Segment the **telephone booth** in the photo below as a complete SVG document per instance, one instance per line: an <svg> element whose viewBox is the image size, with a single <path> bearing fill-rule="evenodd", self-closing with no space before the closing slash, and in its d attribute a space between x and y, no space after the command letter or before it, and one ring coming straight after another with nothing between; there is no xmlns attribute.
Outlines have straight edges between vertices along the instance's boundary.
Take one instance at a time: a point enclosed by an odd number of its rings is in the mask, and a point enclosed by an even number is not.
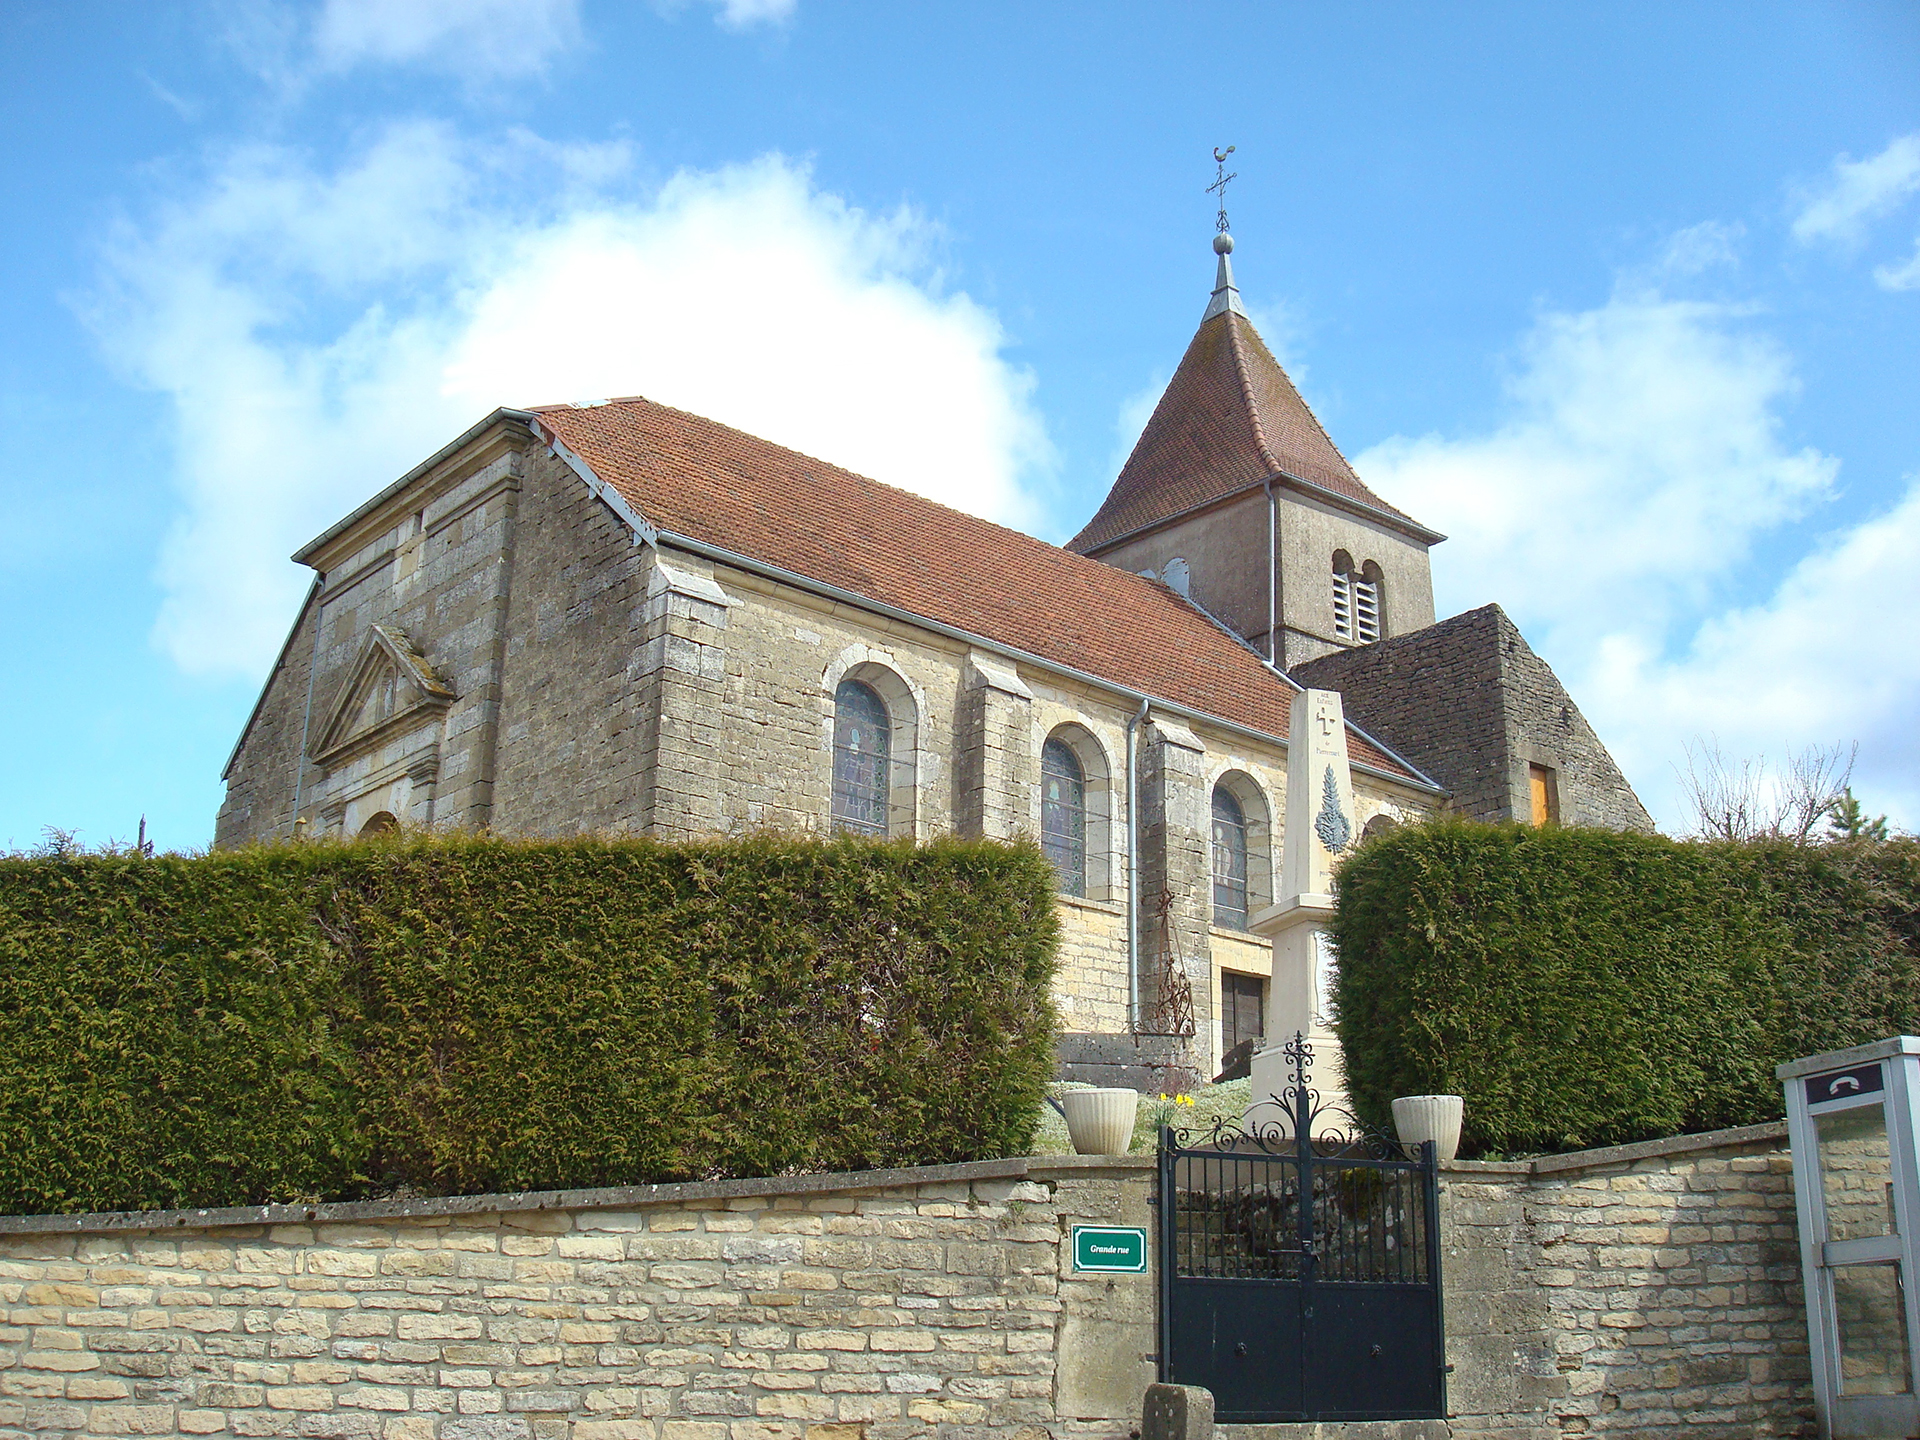
<svg viewBox="0 0 1920 1440"><path fill-rule="evenodd" d="M1915 1105L1920 1099L1920 1037L1903 1036L1779 1065L1788 1114L1814 1387L1822 1437L1909 1437L1920 1433L1920 1408L1914 1389L1920 1320L1912 1278L1920 1266L1920 1152L1916 1151Z"/></svg>

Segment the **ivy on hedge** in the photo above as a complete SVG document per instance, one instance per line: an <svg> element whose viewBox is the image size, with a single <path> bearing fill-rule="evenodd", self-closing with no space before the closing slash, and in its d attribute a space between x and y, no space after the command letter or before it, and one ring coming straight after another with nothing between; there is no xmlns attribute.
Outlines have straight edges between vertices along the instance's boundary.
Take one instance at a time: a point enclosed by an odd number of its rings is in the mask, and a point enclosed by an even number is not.
<svg viewBox="0 0 1920 1440"><path fill-rule="evenodd" d="M1911 1031L1920 1025L1920 847L1907 840L1878 845L1694 844L1648 835L1569 827L1490 826L1448 819L1397 830L1358 849L1340 871L1334 934L1340 958L1333 997L1349 1092L1367 1123L1384 1127L1395 1095L1461 1093L1469 1152L1515 1153L1564 1150L1777 1119L1784 1111L1772 1067L1781 1060Z"/></svg>
<svg viewBox="0 0 1920 1440"><path fill-rule="evenodd" d="M1035 846L944 839L927 845L758 837L675 846L637 839L525 843L466 838L276 847L190 858L83 856L0 859L0 1208L13 1213L207 1205L571 1187L961 1161L1024 1151L1051 1071L1056 933L1052 872Z"/></svg>

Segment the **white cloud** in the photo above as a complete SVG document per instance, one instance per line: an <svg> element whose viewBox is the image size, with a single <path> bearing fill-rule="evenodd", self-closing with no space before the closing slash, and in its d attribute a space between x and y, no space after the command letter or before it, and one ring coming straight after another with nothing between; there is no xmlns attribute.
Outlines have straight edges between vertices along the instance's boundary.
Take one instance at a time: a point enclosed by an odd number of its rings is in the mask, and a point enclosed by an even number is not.
<svg viewBox="0 0 1920 1440"><path fill-rule="evenodd" d="M759 25L779 26L791 20L797 8L797 0L704 0L714 13L714 22L722 28L734 31L744 31ZM655 10L665 18L674 18L686 11L693 0L652 0Z"/></svg>
<svg viewBox="0 0 1920 1440"><path fill-rule="evenodd" d="M1920 289L1920 239L1917 238L1913 254L1901 264L1876 267L1874 274L1875 281L1883 288L1895 291Z"/></svg>
<svg viewBox="0 0 1920 1440"><path fill-rule="evenodd" d="M1740 246L1745 237L1745 227L1741 224L1709 220L1681 230L1671 236L1662 250L1657 267L1659 273L1674 277L1692 277L1712 269L1738 265Z"/></svg>
<svg viewBox="0 0 1920 1440"><path fill-rule="evenodd" d="M1894 139L1881 153L1858 162L1843 154L1837 158L1825 183L1803 195L1801 208L1792 225L1793 236L1804 244L1824 239L1846 243L1860 241L1869 222L1891 212L1908 196L1920 190L1920 131Z"/></svg>
<svg viewBox="0 0 1920 1440"><path fill-rule="evenodd" d="M1674 747L1655 738L1715 735L1728 754L1779 756L1807 745L1859 743L1854 789L1874 811L1889 810L1908 827L1920 821L1920 743L1912 721L1920 706L1920 576L1920 477L1914 477L1900 501L1885 513L1827 537L1790 569L1766 601L1704 620L1683 652L1673 657L1655 656L1628 634L1611 638L1590 670L1593 689L1650 762Z"/></svg>
<svg viewBox="0 0 1920 1440"><path fill-rule="evenodd" d="M135 380L171 396L179 425L177 476L184 514L161 548L159 643L190 671L259 673L271 659L305 582L285 555L494 407L642 392L993 518L1031 524L1030 486L1051 461L1027 374L1003 358L1004 337L992 313L930 279L928 257L939 234L911 211L874 217L814 188L807 170L777 156L712 173L682 173L646 198L619 193L620 151L605 147L556 147L524 134L482 147L438 125L393 126L342 168L322 173L288 150L254 147L227 156L184 198L127 227L111 246L91 319L111 354Z"/></svg>
<svg viewBox="0 0 1920 1440"><path fill-rule="evenodd" d="M790 19L796 8L797 0L711 0L720 13L715 18L724 28L743 29L762 23L782 23Z"/></svg>
<svg viewBox="0 0 1920 1440"><path fill-rule="evenodd" d="M1920 484L1885 515L1809 542L1776 582L1753 570L1757 547L1793 543L1792 526L1830 496L1838 461L1785 442L1778 415L1796 391L1789 357L1737 310L1626 289L1594 311L1544 314L1524 344L1509 389L1510 419L1486 436L1395 438L1356 458L1357 469L1385 496L1453 537L1433 557L1442 615L1497 599L1552 663L1663 824L1685 823L1675 768L1689 740L1714 734L1729 755L1781 755L1809 745L1860 742L1857 793L1909 824L1920 821L1920 744L1910 720L1920 709L1920 593ZM1742 585L1766 598L1729 611L1727 598Z"/></svg>
<svg viewBox="0 0 1920 1440"><path fill-rule="evenodd" d="M1618 628L1662 638L1716 596L1747 557L1756 537L1804 513L1832 484L1836 461L1783 444L1776 408L1795 391L1790 364L1777 345L1745 328L1742 314L1730 307L1625 290L1594 311L1544 314L1524 343L1508 389L1511 418L1488 436L1394 438L1356 458L1356 468L1393 503L1455 538L1435 555L1442 604L1457 609L1497 599L1534 632L1546 631L1557 648L1587 648Z"/></svg>
<svg viewBox="0 0 1920 1440"><path fill-rule="evenodd" d="M393 64L426 61L438 68L505 76L534 73L543 69L550 56L576 42L579 34L578 0L326 0L311 33L314 50L325 68L344 69L369 62Z"/></svg>

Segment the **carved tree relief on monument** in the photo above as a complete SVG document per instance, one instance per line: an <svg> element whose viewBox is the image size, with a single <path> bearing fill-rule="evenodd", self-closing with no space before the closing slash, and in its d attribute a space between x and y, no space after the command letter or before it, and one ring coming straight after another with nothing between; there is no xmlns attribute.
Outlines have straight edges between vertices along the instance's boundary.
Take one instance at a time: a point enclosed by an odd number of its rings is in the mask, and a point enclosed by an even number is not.
<svg viewBox="0 0 1920 1440"><path fill-rule="evenodd" d="M1351 823L1341 808L1333 768L1329 764L1324 773L1322 806L1314 823L1315 833L1330 852L1337 854L1345 849L1352 835Z"/></svg>

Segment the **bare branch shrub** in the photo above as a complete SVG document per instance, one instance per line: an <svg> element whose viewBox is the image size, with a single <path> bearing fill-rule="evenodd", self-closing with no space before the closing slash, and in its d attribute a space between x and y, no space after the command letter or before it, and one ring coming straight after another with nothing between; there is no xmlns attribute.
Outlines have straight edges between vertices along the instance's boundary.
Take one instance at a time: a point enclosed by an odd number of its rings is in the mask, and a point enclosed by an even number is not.
<svg viewBox="0 0 1920 1440"><path fill-rule="evenodd" d="M1723 752L1716 737L1697 738L1686 747L1686 766L1679 776L1695 819L1693 834L1700 838L1738 842L1767 838L1807 845L1817 838L1816 831L1847 795L1858 746L1812 746L1788 752L1784 768L1771 769L1764 755L1734 761Z"/></svg>

